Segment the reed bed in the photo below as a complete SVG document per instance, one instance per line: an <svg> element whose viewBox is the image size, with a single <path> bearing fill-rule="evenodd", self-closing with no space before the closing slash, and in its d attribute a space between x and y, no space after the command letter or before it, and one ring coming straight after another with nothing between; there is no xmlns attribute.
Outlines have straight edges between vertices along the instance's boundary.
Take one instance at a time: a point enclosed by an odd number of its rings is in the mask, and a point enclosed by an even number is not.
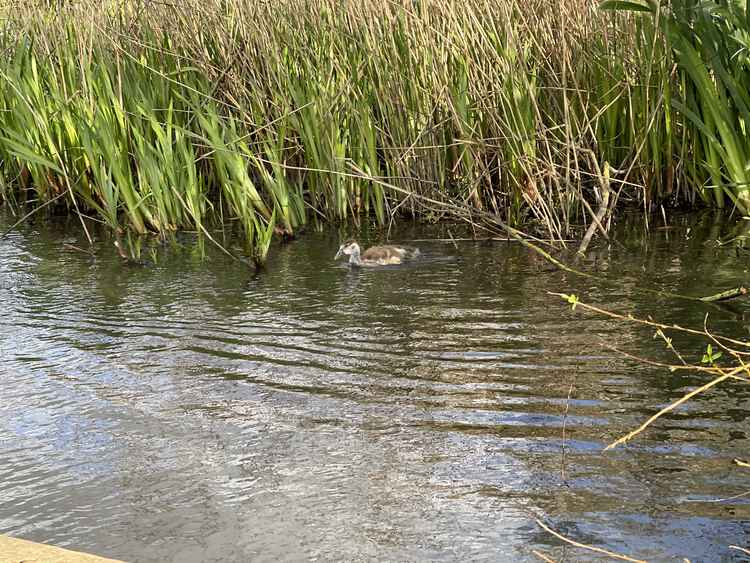
<svg viewBox="0 0 750 563"><path fill-rule="evenodd" d="M721 148L733 133L745 147L745 113L713 116L714 142L693 105L710 103L697 90L702 80L717 86L721 73L694 76L674 70L691 65L691 52L682 43L676 54L657 12L602 11L595 0L405 0L397 2L310 0L267 3L220 0L84 2L22 2L0 17L0 197L11 204L60 198L54 205L96 217L114 229L140 234L232 224L240 228L255 262L263 262L273 235L292 235L309 223L374 221L383 224L400 215L438 217L441 206L426 207L420 198L497 215L510 225L544 231L550 238L565 239L577 225L590 223L602 201L602 169L617 192L605 202L604 219L622 198L648 205L668 199L723 204L725 195L745 213L743 152ZM724 98L733 97L735 84L725 86Z"/></svg>

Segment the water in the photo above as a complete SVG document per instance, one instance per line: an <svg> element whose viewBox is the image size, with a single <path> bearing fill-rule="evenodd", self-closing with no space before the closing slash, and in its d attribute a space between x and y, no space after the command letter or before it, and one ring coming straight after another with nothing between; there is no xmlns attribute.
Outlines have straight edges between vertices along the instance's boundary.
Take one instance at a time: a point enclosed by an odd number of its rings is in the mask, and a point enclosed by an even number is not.
<svg viewBox="0 0 750 563"><path fill-rule="evenodd" d="M707 312L713 329L738 338L748 337L748 305L739 302L726 309L658 298L639 290L654 287L686 294L707 295L747 280L748 256L711 243L721 232L709 215L700 222L674 217L671 229L645 233L640 218L627 218L617 228L615 246L596 249L583 267L618 283L581 280L556 270L515 244L417 242L426 257L412 266L353 272L331 261L340 240L336 233L310 234L273 252L266 273L258 276L209 248L203 263L191 242L160 250L157 263L142 268L123 264L106 238L96 242L96 259L75 249L87 245L75 223L25 226L0 243L0 533L132 561L163 562L344 560L351 561L537 561L532 549L564 561L594 560L592 555L563 545L536 525L535 518L576 540L650 560L737 561L742 555L728 545L749 546L750 496L716 502L750 490L750 472L732 465L732 459L748 457L748 385L725 384L663 419L629 445L603 454L602 448L705 379L646 366L602 346L603 342L635 355L673 362L653 331L576 311L547 291L573 291L589 302L620 311L700 328ZM447 236L442 228L403 228L396 241ZM692 360L700 359L703 341L676 335L675 344Z"/></svg>

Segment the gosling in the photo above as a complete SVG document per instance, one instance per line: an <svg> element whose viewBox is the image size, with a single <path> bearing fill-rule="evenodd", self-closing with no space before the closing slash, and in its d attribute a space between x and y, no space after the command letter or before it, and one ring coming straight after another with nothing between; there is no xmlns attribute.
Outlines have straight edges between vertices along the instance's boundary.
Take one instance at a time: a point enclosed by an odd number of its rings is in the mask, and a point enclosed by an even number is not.
<svg viewBox="0 0 750 563"><path fill-rule="evenodd" d="M349 255L349 265L353 266L362 267L390 265L400 264L407 260L417 257L420 253L419 249L415 248L395 246L391 245L373 246L362 252L358 243L353 240L343 242L333 260L339 259L343 255Z"/></svg>

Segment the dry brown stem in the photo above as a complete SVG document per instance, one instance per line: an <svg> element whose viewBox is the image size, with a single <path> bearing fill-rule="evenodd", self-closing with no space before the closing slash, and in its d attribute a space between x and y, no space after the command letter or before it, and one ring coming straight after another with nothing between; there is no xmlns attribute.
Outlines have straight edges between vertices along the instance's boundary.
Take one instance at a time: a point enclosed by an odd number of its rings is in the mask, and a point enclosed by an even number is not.
<svg viewBox="0 0 750 563"><path fill-rule="evenodd" d="M631 315L626 316L581 302L577 298L573 299L569 295L558 293L548 292L574 303L574 307L580 307L619 320L623 320L657 328L657 334L664 339L669 349L676 353L683 365L672 365L637 357L612 347L606 346L622 354L646 364L668 369L672 372L680 370L686 370L697 371L714 375L714 379L703 385L687 393L652 416L636 429L606 446L604 452L629 441L642 432L662 416L680 406L696 396L729 379L734 379L750 383L750 367L743 359L749 352L736 350L725 344L730 343L748 347L748 343L712 334L708 329L707 321L708 315L704 319L704 326L702 331L681 327L677 325L670 326L649 320L636 318ZM714 363L715 358L708 359L704 356L703 361L711 364L706 366L688 365L672 346L671 339L667 338L662 331L667 329L703 336L715 343L732 356L738 365L728 370Z"/></svg>
<svg viewBox="0 0 750 563"><path fill-rule="evenodd" d="M636 559L623 555L590 545L584 544L568 538L551 529L538 519L536 521L539 526L546 531L562 541L571 545L607 556L616 559L626 561L633 563L648 563L644 560Z"/></svg>
<svg viewBox="0 0 750 563"><path fill-rule="evenodd" d="M676 401L675 401L652 416L638 428L605 447L604 451L610 450L619 445L627 442L642 432L660 417L678 407L697 395L726 380L734 374L730 372L721 376L698 388L688 393ZM732 371L742 371L746 368L741 366Z"/></svg>
<svg viewBox="0 0 750 563"><path fill-rule="evenodd" d="M531 553L547 563L556 563L556 561L551 558L543 553L537 550L532 550L532 552Z"/></svg>
<svg viewBox="0 0 750 563"><path fill-rule="evenodd" d="M711 337L704 328L703 331L679 326L675 324L669 325L657 322L651 320L641 319L629 314L625 315L617 313L585 303L579 302L575 306L615 319L627 321L652 327L663 330L672 330L689 334ZM722 336L712 336L716 339L725 343L743 347L750 348L750 342L738 340ZM548 292L548 294L557 296L567 300L569 295L557 292ZM744 355L750 355L750 352L735 351L736 353Z"/></svg>

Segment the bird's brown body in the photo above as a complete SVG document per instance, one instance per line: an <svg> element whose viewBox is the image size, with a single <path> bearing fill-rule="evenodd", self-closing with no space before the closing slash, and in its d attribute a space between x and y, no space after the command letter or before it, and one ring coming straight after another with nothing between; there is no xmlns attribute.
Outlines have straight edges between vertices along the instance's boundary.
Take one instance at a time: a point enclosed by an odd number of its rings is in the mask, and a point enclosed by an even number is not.
<svg viewBox="0 0 750 563"><path fill-rule="evenodd" d="M342 255L349 255L349 264L357 266L369 266L392 265L403 263L406 259L415 257L419 254L419 250L414 248L409 248L390 245L374 246L369 248L362 253L357 241L348 241L341 245L335 259L337 259Z"/></svg>

